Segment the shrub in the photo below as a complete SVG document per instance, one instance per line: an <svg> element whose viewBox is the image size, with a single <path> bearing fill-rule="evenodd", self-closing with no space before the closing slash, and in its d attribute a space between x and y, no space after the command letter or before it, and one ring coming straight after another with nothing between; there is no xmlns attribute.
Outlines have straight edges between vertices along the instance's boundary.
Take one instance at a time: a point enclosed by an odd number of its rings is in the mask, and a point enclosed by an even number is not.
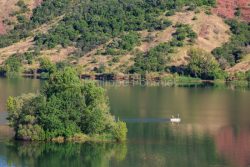
<svg viewBox="0 0 250 167"><path fill-rule="evenodd" d="M48 79L49 77L49 73L45 72L42 72L40 75L40 79Z"/></svg>
<svg viewBox="0 0 250 167"><path fill-rule="evenodd" d="M103 64L99 64L99 67L97 69L95 66L94 71L97 73L104 73L106 69L105 65Z"/></svg>
<svg viewBox="0 0 250 167"><path fill-rule="evenodd" d="M175 11L174 10L170 10L166 12L165 16L171 16L175 15Z"/></svg>
<svg viewBox="0 0 250 167"><path fill-rule="evenodd" d="M131 51L135 46L139 44L140 40L139 42L140 37L138 33L134 32L129 32L129 33L122 36L121 37L121 41L119 41L119 48L125 50Z"/></svg>
<svg viewBox="0 0 250 167"><path fill-rule="evenodd" d="M67 67L71 66L71 64L69 62L65 61L60 61L56 63L56 69L58 70L62 70Z"/></svg>
<svg viewBox="0 0 250 167"><path fill-rule="evenodd" d="M234 15L238 17L241 16L241 12L240 8L236 8L236 10L234 14Z"/></svg>
<svg viewBox="0 0 250 167"><path fill-rule="evenodd" d="M37 125L21 125L17 128L19 128L17 132L16 137L17 139L28 140L37 140L35 141L41 140L45 140L45 133L42 127L36 124Z"/></svg>
<svg viewBox="0 0 250 167"><path fill-rule="evenodd" d="M51 74L51 73L55 72L56 68L55 64L54 64L47 58L41 58L40 61L40 68L41 72L47 73Z"/></svg>
<svg viewBox="0 0 250 167"><path fill-rule="evenodd" d="M190 75L194 77L198 77L202 79L218 79L223 78L223 73L221 69L220 70L219 65L218 63L213 56L206 52L202 50L198 49L193 49L189 50L188 54L190 58L189 60L188 69L190 73Z"/></svg>
<svg viewBox="0 0 250 167"><path fill-rule="evenodd" d="M4 63L4 67L7 75L11 74L15 74L20 72L22 65L20 59L19 60L18 55L13 55L9 57Z"/></svg>
<svg viewBox="0 0 250 167"><path fill-rule="evenodd" d="M250 81L250 71L249 69L246 73L246 78L249 83Z"/></svg>
<svg viewBox="0 0 250 167"><path fill-rule="evenodd" d="M106 54L114 55L118 55L124 53L124 52L120 50L129 51L131 51L135 46L139 44L140 40L140 37L138 33L136 32L129 32L129 33L122 35L120 38L116 39L111 43L107 46Z"/></svg>
<svg viewBox="0 0 250 167"><path fill-rule="evenodd" d="M173 35L174 39L180 41L182 41L188 38L192 41L193 41L198 37L197 35L192 29L189 25L181 24L177 24L176 27L177 27L176 31Z"/></svg>
<svg viewBox="0 0 250 167"><path fill-rule="evenodd" d="M243 72L236 72L234 75L234 80L244 81L247 80L247 73Z"/></svg>
<svg viewBox="0 0 250 167"><path fill-rule="evenodd" d="M126 123L121 121L118 121L113 130L113 134L116 140L120 142L123 141L125 141L127 137L127 132Z"/></svg>
<svg viewBox="0 0 250 167"><path fill-rule="evenodd" d="M120 61L120 58L117 56L116 56L112 58L112 62L116 63Z"/></svg>
<svg viewBox="0 0 250 167"><path fill-rule="evenodd" d="M4 66L0 66L0 76L5 76L6 72L6 68L5 70Z"/></svg>

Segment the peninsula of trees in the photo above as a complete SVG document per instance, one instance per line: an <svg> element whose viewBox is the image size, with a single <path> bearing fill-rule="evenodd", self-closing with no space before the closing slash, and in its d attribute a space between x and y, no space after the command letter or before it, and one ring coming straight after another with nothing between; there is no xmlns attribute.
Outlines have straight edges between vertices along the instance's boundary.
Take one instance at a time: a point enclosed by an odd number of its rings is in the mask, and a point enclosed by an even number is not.
<svg viewBox="0 0 250 167"><path fill-rule="evenodd" d="M15 134L15 138L21 140L41 140L54 141L54 140L65 141L119 141L118 142L126 140L127 128L124 122L115 120L114 116L111 115L108 100L105 94L105 90L92 82L82 82L72 68L66 68L61 72L55 72L51 74L49 79L40 93L34 94L25 94L18 97L9 97L7 104L8 114L9 114L8 118L10 125L14 128Z"/></svg>

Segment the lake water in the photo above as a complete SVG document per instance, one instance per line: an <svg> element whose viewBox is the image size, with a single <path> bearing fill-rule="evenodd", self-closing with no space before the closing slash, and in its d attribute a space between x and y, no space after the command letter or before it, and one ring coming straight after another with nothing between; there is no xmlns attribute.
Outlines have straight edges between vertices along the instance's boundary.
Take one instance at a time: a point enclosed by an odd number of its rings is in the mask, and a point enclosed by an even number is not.
<svg viewBox="0 0 250 167"><path fill-rule="evenodd" d="M178 87L117 85L104 83L100 84L107 89L107 94L110 98L111 112L119 118L127 121L128 131L128 141L122 144L102 143L83 143L85 144L69 143L62 144L39 142L18 142L11 140L13 133L6 125L6 109L5 105L7 97L17 95L24 93L39 91L43 81L22 78L16 79L12 79L0 78L0 167L10 166L17 167L102 167L110 166L115 167L228 167L250 167L250 92L249 88L237 89L231 87L217 86L198 86ZM164 120L174 115L179 114L182 120L181 124L172 124Z"/></svg>

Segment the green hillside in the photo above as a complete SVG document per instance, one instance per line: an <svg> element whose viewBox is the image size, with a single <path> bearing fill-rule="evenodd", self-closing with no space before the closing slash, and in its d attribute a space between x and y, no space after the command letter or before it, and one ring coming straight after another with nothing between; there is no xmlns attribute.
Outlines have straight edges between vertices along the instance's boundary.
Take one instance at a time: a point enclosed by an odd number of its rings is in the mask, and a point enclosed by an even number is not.
<svg viewBox="0 0 250 167"><path fill-rule="evenodd" d="M1 74L6 75L14 73L32 73L36 70L45 77L50 73L52 69L61 69L67 66L75 66L80 74L108 73L139 74L146 75L150 73L156 73L164 76L176 73L187 76L196 77L207 80L223 79L229 80L234 79L245 80L249 78L249 73L250 67L236 72L241 74L229 73L230 69L239 63L246 55L250 53L249 47L250 41L250 28L249 23L236 20L224 20L225 22L218 23L221 18L212 14L211 9L216 6L216 0L110 0L45 0L41 5L34 9L31 17L27 17L21 12L25 13L26 7L24 2L20 0L17 4L21 11L17 14L18 22L14 24L14 28L0 38L0 54ZM212 35L207 35L210 27L205 24L204 19L205 17L212 20L210 21L220 26L211 30ZM187 23L179 16L181 13L192 16ZM215 46L212 41L220 41ZM222 38L228 35L228 39Z"/></svg>

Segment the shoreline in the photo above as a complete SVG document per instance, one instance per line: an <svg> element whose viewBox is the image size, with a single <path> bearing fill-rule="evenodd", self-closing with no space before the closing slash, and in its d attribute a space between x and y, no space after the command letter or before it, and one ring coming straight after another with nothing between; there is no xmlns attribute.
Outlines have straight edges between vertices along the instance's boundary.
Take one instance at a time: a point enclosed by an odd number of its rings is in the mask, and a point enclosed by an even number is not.
<svg viewBox="0 0 250 167"><path fill-rule="evenodd" d="M99 74L82 74L81 73L80 78L84 80L91 80L96 81L124 83L133 84L131 85L137 84L148 85L157 83L161 85L167 86L180 85L201 84L222 84L237 85L246 86L246 87L250 86L250 82L246 80L229 80L231 81L223 80L203 80L199 78L195 78L187 76L162 75L160 74L151 75L131 74L121 74L105 73L101 73ZM24 74L20 75L21 77L28 78L44 80L48 79L46 78L41 78L43 77L39 74L28 74L22 73Z"/></svg>
<svg viewBox="0 0 250 167"><path fill-rule="evenodd" d="M84 80L88 80L104 82L108 82L125 85L144 85L149 86L153 85L166 86L177 86L194 85L205 84L210 85L208 84L221 85L234 85L238 86L249 87L250 86L250 82L246 80L232 80L228 81L224 80L204 80L187 76L180 76L155 74L151 75L151 74L146 75L136 74L121 74L105 73L101 73L99 74L82 74L81 73L80 78ZM23 73L15 75L13 77L18 77L29 78L33 79L46 80L48 79L48 77L44 77L40 74L36 73L35 74L27 73ZM6 78L9 76L1 75L0 78ZM10 78L12 78L12 77L11 75Z"/></svg>

